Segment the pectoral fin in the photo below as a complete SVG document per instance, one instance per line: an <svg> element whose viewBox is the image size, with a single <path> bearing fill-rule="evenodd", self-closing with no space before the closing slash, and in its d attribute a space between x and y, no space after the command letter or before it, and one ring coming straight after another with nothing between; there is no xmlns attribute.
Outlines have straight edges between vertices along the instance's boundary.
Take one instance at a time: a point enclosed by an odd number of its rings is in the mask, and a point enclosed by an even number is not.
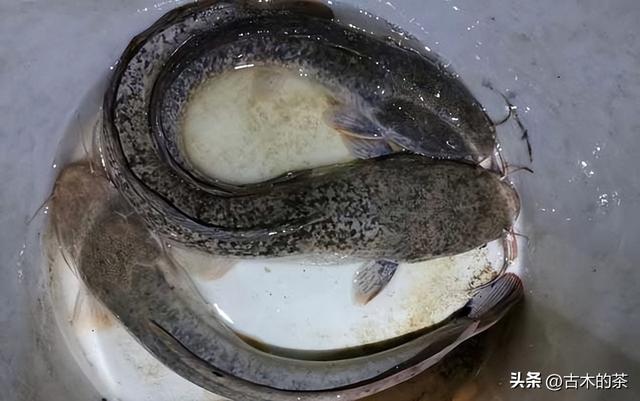
<svg viewBox="0 0 640 401"><path fill-rule="evenodd" d="M337 106L328 110L324 114L324 119L327 124L345 135L363 139L384 139L384 128L372 119L367 116L356 108Z"/></svg>
<svg viewBox="0 0 640 401"><path fill-rule="evenodd" d="M344 142L353 156L359 159L366 159L379 157L393 153L393 150L386 141L377 139L370 140L347 136L343 136L342 138Z"/></svg>
<svg viewBox="0 0 640 401"><path fill-rule="evenodd" d="M327 111L324 116L326 123L342 134L343 141L349 149L351 154L358 158L363 159L373 158L393 153L393 151L383 134L383 127L354 108L341 108L337 107Z"/></svg>
<svg viewBox="0 0 640 401"><path fill-rule="evenodd" d="M505 314L507 310L521 299L524 293L523 285L519 277L512 273L505 273L487 285L480 288L474 295L467 305L468 311L468 317L475 320L480 320L485 324L492 324L501 318Z"/></svg>
<svg viewBox="0 0 640 401"><path fill-rule="evenodd" d="M387 260L375 260L364 265L361 269L357 271L353 281L353 288L354 300L359 304L364 305L368 303L386 287L393 277L398 267L398 263Z"/></svg>

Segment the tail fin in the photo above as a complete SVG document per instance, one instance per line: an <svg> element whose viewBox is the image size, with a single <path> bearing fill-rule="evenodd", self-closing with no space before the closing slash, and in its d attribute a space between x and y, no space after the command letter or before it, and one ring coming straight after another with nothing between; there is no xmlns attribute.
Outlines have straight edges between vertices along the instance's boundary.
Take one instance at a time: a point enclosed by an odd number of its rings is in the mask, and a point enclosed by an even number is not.
<svg viewBox="0 0 640 401"><path fill-rule="evenodd" d="M469 318L482 321L482 324L492 324L498 320L514 305L523 297L524 291L522 282L518 276L512 273L507 273L500 276L490 284L478 290L471 300L467 304Z"/></svg>

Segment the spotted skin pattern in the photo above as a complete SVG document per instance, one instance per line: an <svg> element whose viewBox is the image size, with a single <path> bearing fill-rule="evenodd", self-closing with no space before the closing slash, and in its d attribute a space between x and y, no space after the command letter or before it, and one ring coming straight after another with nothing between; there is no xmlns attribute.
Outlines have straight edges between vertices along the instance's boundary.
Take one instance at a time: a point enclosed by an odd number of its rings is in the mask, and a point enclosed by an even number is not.
<svg viewBox="0 0 640 401"><path fill-rule="evenodd" d="M155 236L99 170L93 171L86 162L67 166L56 181L50 207L51 226L60 246L53 248L67 251L85 285L123 324L142 345L173 371L208 390L238 401L322 401L340 399L352 401L383 390L413 377L433 365L460 343L494 324L523 296L522 284L516 276L508 274L476 293L470 302L439 325L415 333L412 338L389 342L382 346L369 345L361 349L348 351L351 357L297 358L275 355L248 344L228 327L223 322L192 287L186 274L168 258L159 239ZM362 351L373 347L377 351L370 353ZM346 355L338 350L333 355Z"/></svg>
<svg viewBox="0 0 640 401"><path fill-rule="evenodd" d="M182 243L214 254L247 257L280 256L313 252L345 254L365 258L386 258L398 261L415 261L463 252L500 237L503 230L509 227L519 208L515 191L493 174L463 163L437 162L404 153L296 173L295 178L248 188L231 188L204 181L180 157L176 125L190 90L208 76L238 65L234 55L241 54L248 60L310 70L342 100L356 94L359 103L369 105L374 119L387 122L394 131L428 155L477 161L489 155L494 145L494 129L475 99L457 79L432 60L396 45L335 24L332 20L285 9L258 9L238 3L202 2L172 11L147 30L134 38L119 62L104 101L104 128L99 141L108 177L154 232ZM426 134L429 127L418 124L417 116L435 118L438 130ZM422 98L423 91L437 91L438 97ZM403 133L400 121L407 121L410 129ZM442 147L448 142L458 144L457 149ZM383 90L371 85L373 81L383 83Z"/></svg>

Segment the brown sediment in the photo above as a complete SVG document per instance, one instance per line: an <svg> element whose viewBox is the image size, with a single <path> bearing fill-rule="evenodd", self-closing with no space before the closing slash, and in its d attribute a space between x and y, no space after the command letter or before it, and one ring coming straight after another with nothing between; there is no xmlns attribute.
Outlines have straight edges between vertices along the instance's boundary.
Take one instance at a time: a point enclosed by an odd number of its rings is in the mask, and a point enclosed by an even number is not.
<svg viewBox="0 0 640 401"><path fill-rule="evenodd" d="M74 327L80 330L89 330L93 331L106 330L112 328L117 322L112 313L97 300L85 289L81 289L80 291L85 291L84 295L77 295L82 297L80 306L79 313L73 319L71 323Z"/></svg>
<svg viewBox="0 0 640 401"><path fill-rule="evenodd" d="M459 308L472 297L472 289L489 282L495 277L496 273L487 258L486 249L477 249L462 259L458 257L444 257L416 264L404 265L402 269L414 269L409 273L405 270L401 274L405 274L405 281L412 283L408 288L402 288L403 294L400 306L407 315L402 317L391 315L385 329L393 328L385 337L399 337L439 323L451 313ZM353 331L360 343L367 343L379 341L381 330L380 323L372 321L366 322ZM417 275L412 279L407 279L406 274ZM464 274L465 280L459 278L460 274ZM481 268L473 268L470 266L484 266Z"/></svg>
<svg viewBox="0 0 640 401"><path fill-rule="evenodd" d="M469 284L470 288L474 288L482 285L487 283L496 278L498 274L494 268L494 267L489 264L487 264L483 269L473 276Z"/></svg>
<svg viewBox="0 0 640 401"><path fill-rule="evenodd" d="M461 386L456 393L452 396L452 401L476 401L478 395L479 389L478 385L473 381L469 381Z"/></svg>

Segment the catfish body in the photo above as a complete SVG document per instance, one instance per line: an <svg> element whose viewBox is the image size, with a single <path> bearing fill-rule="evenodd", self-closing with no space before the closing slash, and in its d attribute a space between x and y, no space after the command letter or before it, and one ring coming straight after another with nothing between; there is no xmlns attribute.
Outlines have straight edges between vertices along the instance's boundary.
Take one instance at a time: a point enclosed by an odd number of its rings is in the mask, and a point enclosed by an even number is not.
<svg viewBox="0 0 640 401"><path fill-rule="evenodd" d="M130 191L136 196L129 199L153 230L169 238L216 254L249 257L256 256L281 256L316 253L337 254L363 258L392 258L399 261L415 261L460 253L475 248L500 237L511 225L518 212L519 205L517 195L511 186L501 181L497 175L476 166L446 161L436 161L410 154L398 154L379 159L370 159L310 171L287 183L253 194L226 197L212 196L201 200L172 194L166 199L140 189Z"/></svg>
<svg viewBox="0 0 640 401"><path fill-rule="evenodd" d="M334 91L337 107L330 119L340 128L376 147L392 141L418 154L476 162L489 156L495 144L493 126L468 90L436 61L386 40L338 24L324 13L307 13L285 8L265 9L237 3L203 2L173 10L130 43L116 68L104 105L104 127L100 141L107 174L117 188L154 231L174 240L216 254L238 256L282 256L305 253L337 253L366 258L388 258L395 262L414 261L463 252L498 238L516 214L518 207L515 192L492 175L464 164L431 161L408 155L393 155L382 159L294 173L270 182L247 187L231 186L198 174L182 155L179 139L180 116L192 90L208 78L237 67L262 64L303 71Z"/></svg>
<svg viewBox="0 0 640 401"><path fill-rule="evenodd" d="M298 359L272 354L257 349L246 343L217 317L214 310L200 297L187 276L167 258L157 237L147 229L143 221L109 184L105 177L91 171L87 164L75 164L64 169L55 186L51 208L51 224L63 250L70 250L71 260L88 288L124 325L138 341L168 367L189 380L213 392L237 400L325 400L336 399L355 400L388 388L429 368L460 343L494 324L522 297L522 285L516 276L506 275L476 293L466 306L453 314L440 325L419 332L407 340L369 354L361 354L348 358ZM81 184L83 191L73 191Z"/></svg>

